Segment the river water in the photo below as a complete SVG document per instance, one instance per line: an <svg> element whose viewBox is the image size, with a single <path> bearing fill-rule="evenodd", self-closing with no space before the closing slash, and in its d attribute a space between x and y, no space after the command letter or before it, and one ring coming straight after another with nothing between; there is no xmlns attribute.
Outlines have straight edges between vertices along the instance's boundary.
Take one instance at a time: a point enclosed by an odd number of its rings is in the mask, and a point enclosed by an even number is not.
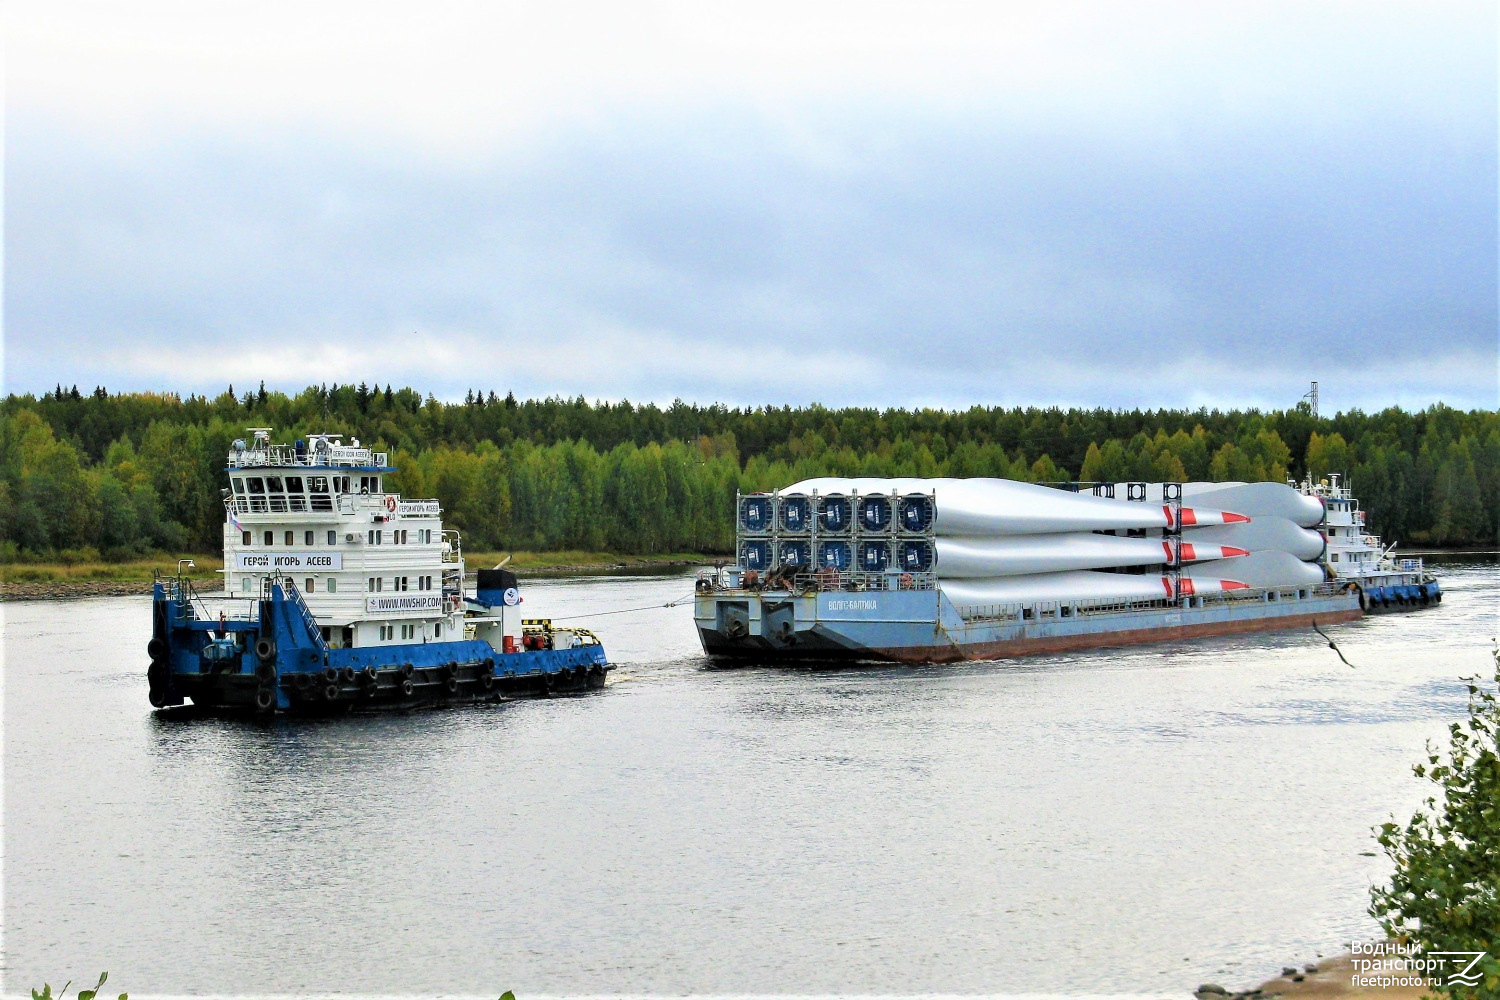
<svg viewBox="0 0 1500 1000"><path fill-rule="evenodd" d="M144 678L150 602L142 597L6 604L4 609L4 992L111 971L110 986L133 994L379 994L778 993L1178 993L1210 979L1241 987L1375 932L1364 912L1368 885L1384 871L1370 829L1426 794L1409 767L1465 705L1460 675L1486 672L1500 604L1500 571L1492 562L1444 567L1445 603L1424 613L1374 618L1333 630L1353 670L1310 631L944 667L710 668L697 649L688 606L659 606L692 590L684 575L535 581L526 586L527 611L559 617L622 607L651 609L589 619L619 667L605 691L574 697L390 717L290 722L162 721L147 708Z"/></svg>

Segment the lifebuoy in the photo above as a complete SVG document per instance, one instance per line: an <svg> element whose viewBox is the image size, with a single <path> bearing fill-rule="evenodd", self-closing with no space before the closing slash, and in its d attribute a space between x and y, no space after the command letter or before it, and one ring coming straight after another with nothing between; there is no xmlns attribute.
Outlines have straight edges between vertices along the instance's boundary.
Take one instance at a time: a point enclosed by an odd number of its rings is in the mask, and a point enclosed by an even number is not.
<svg viewBox="0 0 1500 1000"><path fill-rule="evenodd" d="M387 496L385 502L386 509L393 514L397 509L397 499L393 496Z"/></svg>
<svg viewBox="0 0 1500 1000"><path fill-rule="evenodd" d="M900 578L900 589L906 590L911 588L914 582L913 576L909 573L903 573Z"/></svg>

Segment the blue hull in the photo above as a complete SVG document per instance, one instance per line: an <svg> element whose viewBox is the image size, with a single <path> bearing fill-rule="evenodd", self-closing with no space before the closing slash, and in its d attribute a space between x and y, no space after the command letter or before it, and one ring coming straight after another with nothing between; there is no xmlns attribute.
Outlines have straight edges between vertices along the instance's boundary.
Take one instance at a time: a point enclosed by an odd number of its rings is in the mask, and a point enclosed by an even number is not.
<svg viewBox="0 0 1500 1000"><path fill-rule="evenodd" d="M601 644L500 654L486 642L474 640L384 645L360 648L329 648L300 600L273 586L252 617L215 619L197 613L193 599L174 586L157 583L153 592L153 637L148 645L150 700L158 708L183 705L190 700L195 707L213 710L323 714L360 710L396 710L524 696L543 696L602 687L611 667Z"/></svg>

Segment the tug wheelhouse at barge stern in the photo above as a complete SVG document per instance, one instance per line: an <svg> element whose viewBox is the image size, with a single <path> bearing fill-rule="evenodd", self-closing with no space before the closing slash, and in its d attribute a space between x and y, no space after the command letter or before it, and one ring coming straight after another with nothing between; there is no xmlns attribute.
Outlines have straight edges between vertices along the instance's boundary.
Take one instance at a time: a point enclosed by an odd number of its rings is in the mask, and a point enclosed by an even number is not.
<svg viewBox="0 0 1500 1000"><path fill-rule="evenodd" d="M459 534L443 528L438 500L406 498L386 490L387 456L333 435L316 435L290 446L270 444L269 428L254 428L252 442L235 441L228 460L230 487L224 491L224 594L201 595L185 577L159 579L154 586L148 677L150 703L157 707L180 705L255 712L390 709L603 687L610 665L600 642L589 631L522 617L519 584L513 572L481 569L475 593L464 592L465 567Z"/></svg>

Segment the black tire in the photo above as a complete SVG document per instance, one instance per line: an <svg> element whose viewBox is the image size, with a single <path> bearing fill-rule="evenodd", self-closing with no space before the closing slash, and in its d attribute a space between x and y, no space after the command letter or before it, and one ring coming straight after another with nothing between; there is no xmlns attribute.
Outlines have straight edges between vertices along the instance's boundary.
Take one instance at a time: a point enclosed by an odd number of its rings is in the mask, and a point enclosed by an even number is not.
<svg viewBox="0 0 1500 1000"><path fill-rule="evenodd" d="M147 652L149 657L153 660L158 660L163 659L167 656L169 649L167 642L163 639L159 637L153 637L147 644Z"/></svg>
<svg viewBox="0 0 1500 1000"><path fill-rule="evenodd" d="M255 704L258 710L265 711L270 710L274 705L276 698L274 690L268 687L261 687L257 689L255 696Z"/></svg>
<svg viewBox="0 0 1500 1000"><path fill-rule="evenodd" d="M549 694L553 693L556 689L558 684L557 674L548 672L543 674L542 683L543 690Z"/></svg>
<svg viewBox="0 0 1500 1000"><path fill-rule="evenodd" d="M255 652L258 658L263 661L267 661L275 659L277 652L277 647L273 638L264 636L257 639L255 646Z"/></svg>
<svg viewBox="0 0 1500 1000"><path fill-rule="evenodd" d="M377 670L372 664L365 667L361 673L361 677L364 682L372 687L378 685L378 674Z"/></svg>
<svg viewBox="0 0 1500 1000"><path fill-rule="evenodd" d="M486 658L482 664L483 670L493 675L496 665L496 661L492 658Z"/></svg>
<svg viewBox="0 0 1500 1000"><path fill-rule="evenodd" d="M339 671L337 667L329 666L324 668L322 673L326 682L330 684L336 684L339 678Z"/></svg>
<svg viewBox="0 0 1500 1000"><path fill-rule="evenodd" d="M262 662L256 669L256 675L262 684L267 685L274 683L276 676L276 669L274 664L270 662Z"/></svg>
<svg viewBox="0 0 1500 1000"><path fill-rule="evenodd" d="M450 676L445 683L445 687L449 695L455 695L459 692L460 686L459 680L455 677Z"/></svg>
<svg viewBox="0 0 1500 1000"><path fill-rule="evenodd" d="M455 661L449 661L445 666L446 676L449 678L458 678L460 671L460 665Z"/></svg>
<svg viewBox="0 0 1500 1000"><path fill-rule="evenodd" d="M483 674L480 679L480 683L485 691L490 691L495 687L496 679L492 672Z"/></svg>
<svg viewBox="0 0 1500 1000"><path fill-rule="evenodd" d="M412 696L414 692L414 682L408 677L401 681L399 688L401 695L408 698Z"/></svg>
<svg viewBox="0 0 1500 1000"><path fill-rule="evenodd" d="M305 692L313 685L313 679L311 675L306 673L293 673L291 677L293 685L296 690Z"/></svg>
<svg viewBox="0 0 1500 1000"><path fill-rule="evenodd" d="M401 673L404 678L408 679L412 678L415 672L414 665L409 662L401 665Z"/></svg>
<svg viewBox="0 0 1500 1000"><path fill-rule="evenodd" d="M340 688L335 684L329 684L324 687L323 695L326 700L332 702L338 700L341 694Z"/></svg>
<svg viewBox="0 0 1500 1000"><path fill-rule="evenodd" d="M165 692L156 688L151 688L148 694L148 702L155 708L162 708L166 706L167 702Z"/></svg>
<svg viewBox="0 0 1500 1000"><path fill-rule="evenodd" d="M341 674L342 680L346 683L353 683L357 680L358 673L352 665L343 667Z"/></svg>
<svg viewBox="0 0 1500 1000"><path fill-rule="evenodd" d="M148 668L147 673L148 684L154 689L165 687L168 680L168 669L165 660L158 659L153 661Z"/></svg>

